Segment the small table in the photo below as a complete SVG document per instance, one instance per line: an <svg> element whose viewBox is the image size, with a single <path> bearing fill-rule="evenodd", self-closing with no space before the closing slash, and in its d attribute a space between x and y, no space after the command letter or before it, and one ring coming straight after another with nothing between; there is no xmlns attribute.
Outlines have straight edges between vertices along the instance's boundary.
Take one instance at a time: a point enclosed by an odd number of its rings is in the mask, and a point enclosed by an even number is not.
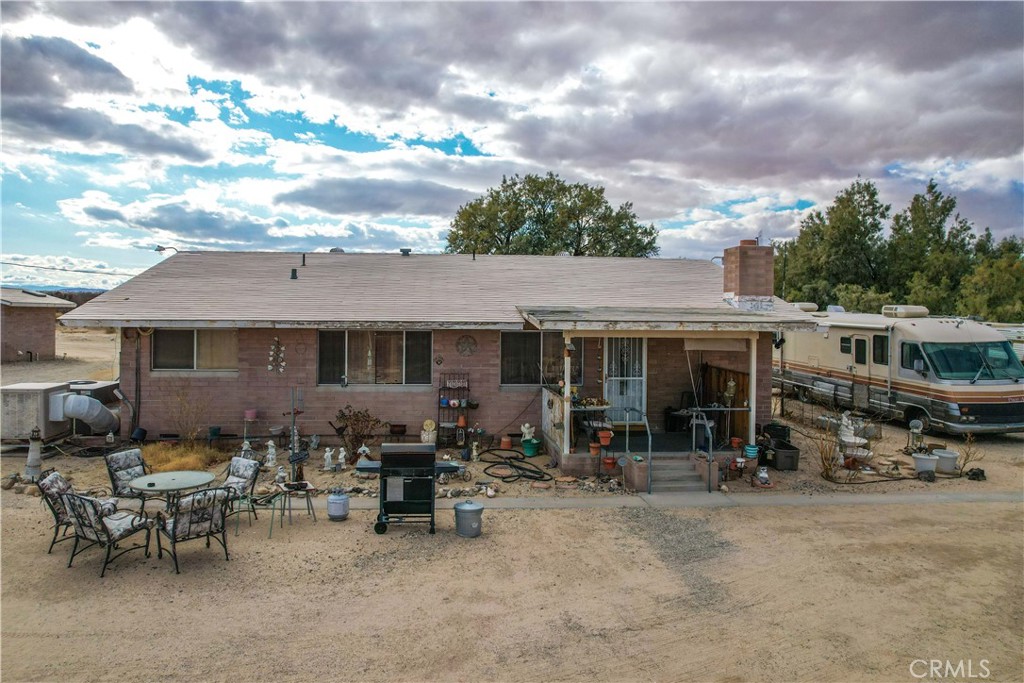
<svg viewBox="0 0 1024 683"><path fill-rule="evenodd" d="M205 486L214 480L215 474L203 471L172 471L145 475L131 480L128 485L132 489L144 493L167 493ZM170 498L166 505L170 507Z"/></svg>

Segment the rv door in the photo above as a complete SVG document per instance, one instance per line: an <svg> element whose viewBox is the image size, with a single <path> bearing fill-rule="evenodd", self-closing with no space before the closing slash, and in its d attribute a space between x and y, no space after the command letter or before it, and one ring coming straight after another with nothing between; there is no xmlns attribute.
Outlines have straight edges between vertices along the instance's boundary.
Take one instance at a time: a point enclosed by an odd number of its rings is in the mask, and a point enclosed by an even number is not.
<svg viewBox="0 0 1024 683"><path fill-rule="evenodd" d="M855 409L867 411L870 407L870 367L868 360L869 337L861 335L853 335L853 362L850 367L852 387L852 398Z"/></svg>

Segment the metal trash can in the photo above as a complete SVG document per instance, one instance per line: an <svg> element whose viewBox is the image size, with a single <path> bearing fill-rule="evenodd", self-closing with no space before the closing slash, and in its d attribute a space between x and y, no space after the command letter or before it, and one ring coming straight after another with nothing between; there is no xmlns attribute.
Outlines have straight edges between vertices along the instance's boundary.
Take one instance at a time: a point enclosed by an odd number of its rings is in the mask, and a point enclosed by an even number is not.
<svg viewBox="0 0 1024 683"><path fill-rule="evenodd" d="M476 537L481 534L482 514L484 506L472 500L465 500L454 505L456 530L457 535L469 538Z"/></svg>
<svg viewBox="0 0 1024 683"><path fill-rule="evenodd" d="M350 501L349 496L339 490L330 492L327 501L328 518L333 521L341 521L347 519L349 512L349 505Z"/></svg>

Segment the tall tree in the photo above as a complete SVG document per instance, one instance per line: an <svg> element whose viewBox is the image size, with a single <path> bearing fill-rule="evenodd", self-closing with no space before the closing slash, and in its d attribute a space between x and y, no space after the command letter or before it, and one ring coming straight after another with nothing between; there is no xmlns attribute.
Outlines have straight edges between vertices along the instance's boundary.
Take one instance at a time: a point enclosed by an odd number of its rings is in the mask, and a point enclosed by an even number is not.
<svg viewBox="0 0 1024 683"><path fill-rule="evenodd" d="M957 294L962 280L974 267L973 247L974 239L972 224L954 212L957 202L955 197L943 195L934 181L930 180L924 193L915 195L906 209L894 216L889 240L887 244L888 276L888 288L896 301L907 301L926 306L934 314L951 314L955 312Z"/></svg>
<svg viewBox="0 0 1024 683"><path fill-rule="evenodd" d="M604 188L580 183L568 184L553 173L543 177L535 175L503 177L501 184L459 208L452 222L446 250L450 253L541 254L551 255L565 252L575 256L622 256L649 257L658 254L656 227L639 223L631 203L623 203L617 210L610 206L604 195Z"/></svg>
<svg viewBox="0 0 1024 683"><path fill-rule="evenodd" d="M962 315L976 315L991 322L1024 323L1024 240L1014 237L1002 241L986 256L980 259L974 271L963 279L956 311Z"/></svg>
<svg viewBox="0 0 1024 683"><path fill-rule="evenodd" d="M784 282L787 289L786 296L789 300L813 301L821 307L833 302L835 286L843 284L872 285L882 280L886 269L883 234L884 222L889 218L890 206L879 202L877 190L872 182L858 179L840 193L824 212L816 210L807 215L801 223L799 237L786 247L777 245L783 258L776 258L776 292L779 296ZM786 270L784 278L781 270L783 264Z"/></svg>

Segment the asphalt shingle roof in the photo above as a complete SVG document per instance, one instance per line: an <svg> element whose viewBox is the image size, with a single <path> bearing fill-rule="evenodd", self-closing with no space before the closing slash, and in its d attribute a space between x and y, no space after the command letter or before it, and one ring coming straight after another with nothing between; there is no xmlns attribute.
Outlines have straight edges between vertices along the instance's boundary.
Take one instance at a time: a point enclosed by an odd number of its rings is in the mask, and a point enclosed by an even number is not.
<svg viewBox="0 0 1024 683"><path fill-rule="evenodd" d="M424 326L522 328L523 316L519 309L562 309L604 307L619 310L658 309L670 318L685 310L722 321L751 316L722 301L722 267L704 260L579 257L424 254L371 254L311 253L304 256L295 252L181 252L62 317L69 325L194 326L255 327L321 326L356 327L363 325ZM758 320L804 318L796 309L791 313L763 314ZM298 279L290 279L294 268Z"/></svg>

